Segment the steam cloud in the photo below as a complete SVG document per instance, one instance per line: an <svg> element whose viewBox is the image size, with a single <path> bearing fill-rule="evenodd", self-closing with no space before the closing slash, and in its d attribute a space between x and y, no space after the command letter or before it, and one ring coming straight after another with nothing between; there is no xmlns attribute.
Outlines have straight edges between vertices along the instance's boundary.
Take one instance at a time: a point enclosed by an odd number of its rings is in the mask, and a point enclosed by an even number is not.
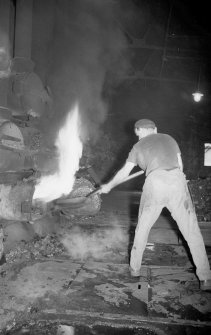
<svg viewBox="0 0 211 335"><path fill-rule="evenodd" d="M89 138L93 140L97 139L99 127L105 120L108 108L105 97L105 86L113 84L118 76L127 71L129 64L128 58L125 55L125 37L118 24L115 15L114 2L109 0L71 0L57 0L57 6L53 40L51 53L52 57L52 61L49 71L49 84L53 91L55 104L55 119L53 133L57 130L60 125L61 118L68 110L70 106L77 101L79 102L80 111L82 114L83 140Z"/></svg>
<svg viewBox="0 0 211 335"><path fill-rule="evenodd" d="M82 230L81 228L76 227L71 230L71 234L65 236L61 241L67 250L69 255L73 258L76 259L84 260L90 257L96 259L101 259L105 258L108 253L112 251L112 249L122 249L125 251L127 247L128 239L127 232L122 230L118 227L112 228L111 227L105 231L95 232L91 234Z"/></svg>

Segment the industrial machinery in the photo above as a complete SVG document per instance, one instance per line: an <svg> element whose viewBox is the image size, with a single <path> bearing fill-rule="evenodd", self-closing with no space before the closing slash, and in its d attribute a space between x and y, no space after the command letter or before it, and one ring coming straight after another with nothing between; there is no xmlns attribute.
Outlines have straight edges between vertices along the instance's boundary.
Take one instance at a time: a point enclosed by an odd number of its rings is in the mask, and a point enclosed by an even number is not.
<svg viewBox="0 0 211 335"><path fill-rule="evenodd" d="M36 181L38 180L37 176L38 172L32 171L12 172L0 173L0 220L13 221L23 221L32 223L48 214L58 212L62 212L63 215L95 215L100 210L101 204L101 200L99 194L93 193L93 195L89 196L86 201L79 203L80 202L75 203L74 199L81 197L81 199L92 193L95 189L94 185L87 179L83 178L76 178L72 191L66 196L59 199L60 201L56 200L48 203L33 199Z"/></svg>
<svg viewBox="0 0 211 335"><path fill-rule="evenodd" d="M96 194L89 198L87 202L78 206L63 204L61 200L60 204L53 202L48 204L36 201L33 201L33 197L35 186L44 171L42 169L42 161L45 168L49 165L52 167L56 162L56 153L54 148L50 149L40 144L36 137L38 133L33 130L29 116L14 116L8 108L0 107L0 153L1 157L0 164L0 220L26 221L33 222L52 211L61 211L69 215L95 215L100 209L100 196ZM65 199L81 196L85 196L96 188L96 182L90 172L90 166L83 166L77 172L74 186L72 191ZM37 143L33 143L33 134Z"/></svg>

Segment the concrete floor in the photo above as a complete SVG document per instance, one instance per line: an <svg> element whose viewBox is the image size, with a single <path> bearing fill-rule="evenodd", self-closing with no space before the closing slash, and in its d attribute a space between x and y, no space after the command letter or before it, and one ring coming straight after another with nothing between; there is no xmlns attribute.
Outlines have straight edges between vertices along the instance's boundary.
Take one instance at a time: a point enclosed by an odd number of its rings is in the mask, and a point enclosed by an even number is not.
<svg viewBox="0 0 211 335"><path fill-rule="evenodd" d="M61 220L57 227L53 226L52 233L56 233L64 247L63 251L58 255L44 257L37 251L37 257L26 257L27 252L20 257L4 264L0 268L0 330L5 334L48 334L44 327L52 327L50 334L57 334L55 325L61 324L74 326L77 334L184 334L207 334L211 327L211 292L200 292L198 281L187 249L181 238L173 221L164 213L156 223L150 234L149 241L144 254L141 278L131 278L128 268L128 257L136 223L136 219L139 194L133 193L112 191L109 195L102 195L102 210L94 217L72 217L68 220ZM5 248L11 253L10 238L8 234ZM33 239L30 234L29 245ZM37 332L32 332L34 326ZM18 242L14 248L18 249ZM39 322L40 328L36 328Z"/></svg>

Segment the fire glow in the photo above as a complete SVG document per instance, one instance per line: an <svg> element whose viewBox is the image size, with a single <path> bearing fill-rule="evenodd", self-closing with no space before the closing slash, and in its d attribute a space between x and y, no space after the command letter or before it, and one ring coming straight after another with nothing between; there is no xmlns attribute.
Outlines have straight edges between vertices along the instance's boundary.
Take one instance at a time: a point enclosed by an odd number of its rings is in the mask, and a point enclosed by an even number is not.
<svg viewBox="0 0 211 335"><path fill-rule="evenodd" d="M58 153L59 162L58 166L58 170L55 174L41 177L38 183L35 187L35 191L33 197L34 201L37 199L44 202L49 202L69 194L72 191L75 179L75 175L79 168L79 164L82 154L83 146L79 134L79 117L78 104L70 112L67 117L65 124L60 130L55 143Z"/></svg>

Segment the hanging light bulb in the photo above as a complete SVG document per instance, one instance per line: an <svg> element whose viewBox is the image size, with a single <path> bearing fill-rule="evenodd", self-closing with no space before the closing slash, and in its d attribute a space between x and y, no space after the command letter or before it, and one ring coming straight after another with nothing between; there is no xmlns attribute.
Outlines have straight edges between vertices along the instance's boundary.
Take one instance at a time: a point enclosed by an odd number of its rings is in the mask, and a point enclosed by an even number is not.
<svg viewBox="0 0 211 335"><path fill-rule="evenodd" d="M197 86L197 90L193 93L192 94L194 101L197 102L201 101L201 100L204 95L204 94L200 92L199 88L201 73L201 64L200 66L198 76Z"/></svg>
<svg viewBox="0 0 211 335"><path fill-rule="evenodd" d="M197 91L193 93L192 94L193 98L195 102L197 102L201 101L201 99L204 95L204 94L198 91Z"/></svg>

